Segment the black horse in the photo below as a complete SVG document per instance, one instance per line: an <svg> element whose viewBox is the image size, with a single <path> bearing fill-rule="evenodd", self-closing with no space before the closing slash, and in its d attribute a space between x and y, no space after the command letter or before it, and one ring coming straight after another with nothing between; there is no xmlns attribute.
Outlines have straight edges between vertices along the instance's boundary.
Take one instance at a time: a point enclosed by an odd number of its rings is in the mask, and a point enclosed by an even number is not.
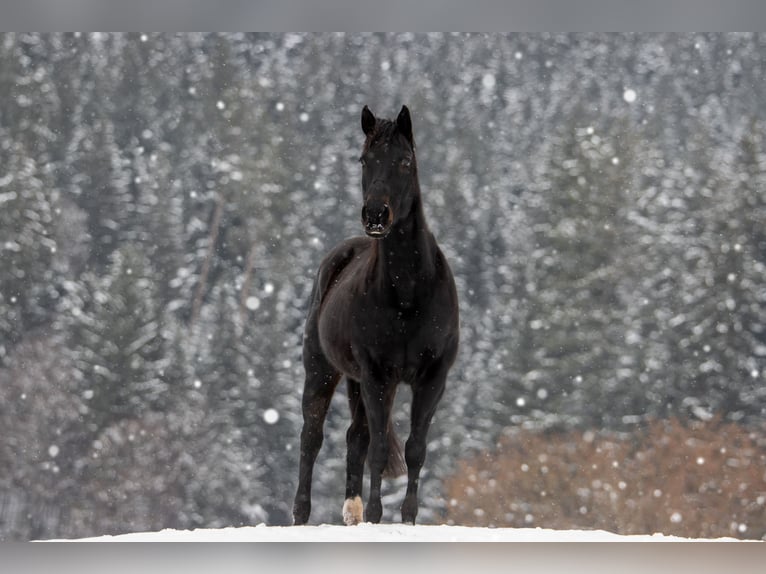
<svg viewBox="0 0 766 574"><path fill-rule="evenodd" d="M346 376L352 421L347 433L347 479L343 518L346 525L356 524L363 520L362 488L364 465L369 451L370 490L365 519L376 524L381 519L381 478L384 472L395 475L408 471L408 487L401 510L403 522L414 523L418 511L417 492L420 472L425 459L427 431L444 390L447 374L456 357L459 338L458 298L452 273L424 219L410 113L404 105L395 121L377 119L365 105L360 121L366 138L361 158L363 199L362 221L367 237L355 237L338 244L322 261L315 281L305 329L303 355L306 377L302 404L304 421L301 437L299 484L293 508L294 524L305 524L310 516L312 470L323 440L323 423L340 376ZM400 445L391 426L391 411L399 382L412 385L411 430L405 449L405 469Z"/></svg>

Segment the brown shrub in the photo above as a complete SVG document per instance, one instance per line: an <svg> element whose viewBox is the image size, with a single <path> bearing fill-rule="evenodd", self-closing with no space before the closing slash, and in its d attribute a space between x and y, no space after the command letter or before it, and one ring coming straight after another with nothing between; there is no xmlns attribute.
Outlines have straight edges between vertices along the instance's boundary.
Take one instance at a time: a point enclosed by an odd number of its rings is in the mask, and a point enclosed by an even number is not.
<svg viewBox="0 0 766 574"><path fill-rule="evenodd" d="M460 463L457 472L445 482L445 491L448 502L447 520L452 524L505 527L539 527L559 529L601 529L623 534L646 534L659 533L698 538L732 537L754 539L766 538L766 432L716 420L705 423L681 423L677 419L653 422L644 430L629 435L598 432L538 433L522 431L502 440L495 453L485 453Z"/></svg>

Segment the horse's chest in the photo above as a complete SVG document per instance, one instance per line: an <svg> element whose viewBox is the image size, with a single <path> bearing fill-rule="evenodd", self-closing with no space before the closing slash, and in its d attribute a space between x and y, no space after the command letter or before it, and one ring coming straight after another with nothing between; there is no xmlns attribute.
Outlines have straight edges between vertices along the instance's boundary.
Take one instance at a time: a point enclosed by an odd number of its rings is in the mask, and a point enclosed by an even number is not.
<svg viewBox="0 0 766 574"><path fill-rule="evenodd" d="M319 330L336 334L333 340L323 336L325 352L336 368L355 378L361 377L366 370L376 371L388 378L406 380L422 369L424 363L431 360L434 355L434 347L439 345L433 339L436 334L433 327L436 323L436 313L428 301L408 301L396 304L389 302L382 303L362 294L349 301L334 298L331 294L323 310Z"/></svg>
<svg viewBox="0 0 766 574"><path fill-rule="evenodd" d="M423 335L424 323L428 322L426 318L427 312L423 309L413 308L409 305L393 306L378 305L374 303L366 304L362 303L352 309L355 319L349 326L349 335L352 339L351 343L360 346L364 346L373 351L387 354L392 361L405 356Z"/></svg>

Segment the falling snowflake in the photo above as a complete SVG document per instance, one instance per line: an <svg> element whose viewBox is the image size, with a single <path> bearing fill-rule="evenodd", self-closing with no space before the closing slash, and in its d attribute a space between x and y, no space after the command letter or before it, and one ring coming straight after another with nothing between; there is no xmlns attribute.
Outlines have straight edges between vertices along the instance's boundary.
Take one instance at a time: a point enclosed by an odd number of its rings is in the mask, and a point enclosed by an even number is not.
<svg viewBox="0 0 766 574"><path fill-rule="evenodd" d="M264 411L263 418L267 424L272 425L278 422L280 416L277 410L272 408L270 408Z"/></svg>

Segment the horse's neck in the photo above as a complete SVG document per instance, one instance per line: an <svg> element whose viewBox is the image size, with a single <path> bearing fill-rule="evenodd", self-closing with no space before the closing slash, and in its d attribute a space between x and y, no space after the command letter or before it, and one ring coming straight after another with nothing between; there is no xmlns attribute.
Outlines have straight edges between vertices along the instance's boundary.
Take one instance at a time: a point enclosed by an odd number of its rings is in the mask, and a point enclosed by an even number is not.
<svg viewBox="0 0 766 574"><path fill-rule="evenodd" d="M435 272L433 250L433 238L427 226L419 198L408 217L396 224L385 238L376 241L376 270L383 282L383 287L394 291L400 301L411 301L418 289L429 284Z"/></svg>

